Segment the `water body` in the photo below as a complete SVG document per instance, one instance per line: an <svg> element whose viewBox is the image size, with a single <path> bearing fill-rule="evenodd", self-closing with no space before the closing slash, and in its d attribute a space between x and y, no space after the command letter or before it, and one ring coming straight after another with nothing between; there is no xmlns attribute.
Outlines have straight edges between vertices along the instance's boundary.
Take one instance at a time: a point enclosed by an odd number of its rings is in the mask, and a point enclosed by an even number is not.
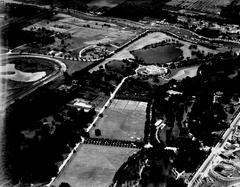
<svg viewBox="0 0 240 187"><path fill-rule="evenodd" d="M134 52L137 57L144 60L145 63L152 64L161 64L166 63L172 61L176 59L182 55L182 50L178 48L173 45L166 45L164 46L160 46L147 49L141 49Z"/></svg>
<svg viewBox="0 0 240 187"><path fill-rule="evenodd" d="M132 43L115 54L112 57L105 60L97 66L91 69L90 72L95 71L99 69L99 66L104 65L113 60L119 60L131 58L135 58L134 57L130 52L130 51L134 51L139 50L146 46L157 43L161 42L168 39L173 39L180 42L183 46L179 48L182 50L184 59L191 58L191 52L189 49L189 45L190 47L191 43L179 40L164 33L160 32L152 32L154 33L150 33L145 36L142 37L136 41ZM201 46L198 46L198 49L205 52L206 53L211 53L215 54L219 51L209 49L205 47Z"/></svg>

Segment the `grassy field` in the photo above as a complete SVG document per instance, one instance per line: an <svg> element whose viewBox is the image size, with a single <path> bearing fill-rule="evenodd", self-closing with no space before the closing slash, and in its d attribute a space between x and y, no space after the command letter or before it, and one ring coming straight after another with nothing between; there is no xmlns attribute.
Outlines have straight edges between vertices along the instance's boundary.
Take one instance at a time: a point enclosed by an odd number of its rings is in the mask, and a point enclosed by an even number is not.
<svg viewBox="0 0 240 187"><path fill-rule="evenodd" d="M173 45L166 45L164 46L159 46L154 48L146 49L142 49L134 51L134 55L139 59L142 59L145 63L152 64L161 64L173 61L182 55L182 50L177 48Z"/></svg>
<svg viewBox="0 0 240 187"><path fill-rule="evenodd" d="M101 130L102 138L106 138L126 140L139 140L143 138L144 136L144 131L146 111L146 107L147 103L145 102L132 101L126 100L122 100L114 99L108 110L105 112L103 118L99 119L97 123L96 122L96 127L94 128L90 131L90 135L91 137L95 137L94 129L99 129Z"/></svg>
<svg viewBox="0 0 240 187"><path fill-rule="evenodd" d="M50 20L43 20L25 28L25 30L30 30L33 28L39 28L44 27L48 29L48 30L52 30L57 32L71 35L71 38L66 38L64 44L60 43L62 42L58 40L53 44L49 47L56 48L60 48L64 45L68 44L67 50L79 50L89 45L92 45L100 43L110 43L118 46L124 43L131 38L135 36L137 31L134 31L127 28L123 28L115 24L98 21L86 20L81 19L64 14L58 14Z"/></svg>
<svg viewBox="0 0 240 187"><path fill-rule="evenodd" d="M70 75L75 72L78 71L79 71L83 69L93 63L91 62L75 61L63 59L60 60L67 66L67 71Z"/></svg>
<svg viewBox="0 0 240 187"><path fill-rule="evenodd" d="M127 148L113 147L109 147L105 146L85 144L80 149L76 154L70 164L64 170L62 174L56 180L53 185L58 186L61 182L65 182L69 183L73 187L108 187L111 183L115 173L122 164L122 163L126 161L129 156L133 154L133 153L138 150Z"/></svg>

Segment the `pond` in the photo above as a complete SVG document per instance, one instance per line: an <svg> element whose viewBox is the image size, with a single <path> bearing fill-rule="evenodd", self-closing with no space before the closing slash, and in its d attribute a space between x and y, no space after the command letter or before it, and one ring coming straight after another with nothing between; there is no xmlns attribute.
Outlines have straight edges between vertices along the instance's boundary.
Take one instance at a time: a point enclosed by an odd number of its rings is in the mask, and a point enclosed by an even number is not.
<svg viewBox="0 0 240 187"><path fill-rule="evenodd" d="M178 48L174 45L170 44L170 45L159 46L157 47L145 49L141 49L134 51L134 55L139 59L141 59L145 62L143 63L152 64L161 64L169 62L174 61L181 57L183 52L182 51L182 50Z"/></svg>

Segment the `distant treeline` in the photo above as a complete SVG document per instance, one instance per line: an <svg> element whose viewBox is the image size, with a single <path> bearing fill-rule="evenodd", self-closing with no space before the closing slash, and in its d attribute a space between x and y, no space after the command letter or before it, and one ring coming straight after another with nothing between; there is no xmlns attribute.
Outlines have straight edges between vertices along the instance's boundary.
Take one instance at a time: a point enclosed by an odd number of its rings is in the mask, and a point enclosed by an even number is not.
<svg viewBox="0 0 240 187"><path fill-rule="evenodd" d="M108 11L105 15L108 16L117 17L134 20L138 20L143 18L144 17L150 17L163 18L168 19L168 21L172 22L176 21L176 17L168 13L166 15L166 11L162 10L162 9L167 1L167 0L160 1L158 0L127 0L122 3Z"/></svg>
<svg viewBox="0 0 240 187"><path fill-rule="evenodd" d="M223 8L222 7L221 16L227 18L228 22L238 24L240 24L240 4L238 0L235 0L233 1L227 6Z"/></svg>

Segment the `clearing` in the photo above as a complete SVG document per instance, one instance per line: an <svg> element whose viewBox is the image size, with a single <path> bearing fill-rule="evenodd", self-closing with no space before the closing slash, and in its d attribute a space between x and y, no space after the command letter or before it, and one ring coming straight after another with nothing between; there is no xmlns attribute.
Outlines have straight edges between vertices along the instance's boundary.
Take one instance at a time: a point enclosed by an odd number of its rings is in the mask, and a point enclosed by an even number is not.
<svg viewBox="0 0 240 187"><path fill-rule="evenodd" d="M122 100L114 99L109 108L103 115L103 117L97 121L96 126L96 127L91 129L90 133L90 137L96 137L94 131L95 133L95 129L99 129L101 130L101 134L100 138L105 138L125 140L130 140L134 141L143 139L144 135L144 131L146 115L146 110L147 102L134 101L128 100Z"/></svg>
<svg viewBox="0 0 240 187"><path fill-rule="evenodd" d="M60 182L65 182L69 183L73 187L106 187L110 185L114 176L116 172L123 162L127 161L128 157L138 150L136 149L105 146L85 144L81 146L71 162L68 164L61 174L55 181L52 185L59 186Z"/></svg>

